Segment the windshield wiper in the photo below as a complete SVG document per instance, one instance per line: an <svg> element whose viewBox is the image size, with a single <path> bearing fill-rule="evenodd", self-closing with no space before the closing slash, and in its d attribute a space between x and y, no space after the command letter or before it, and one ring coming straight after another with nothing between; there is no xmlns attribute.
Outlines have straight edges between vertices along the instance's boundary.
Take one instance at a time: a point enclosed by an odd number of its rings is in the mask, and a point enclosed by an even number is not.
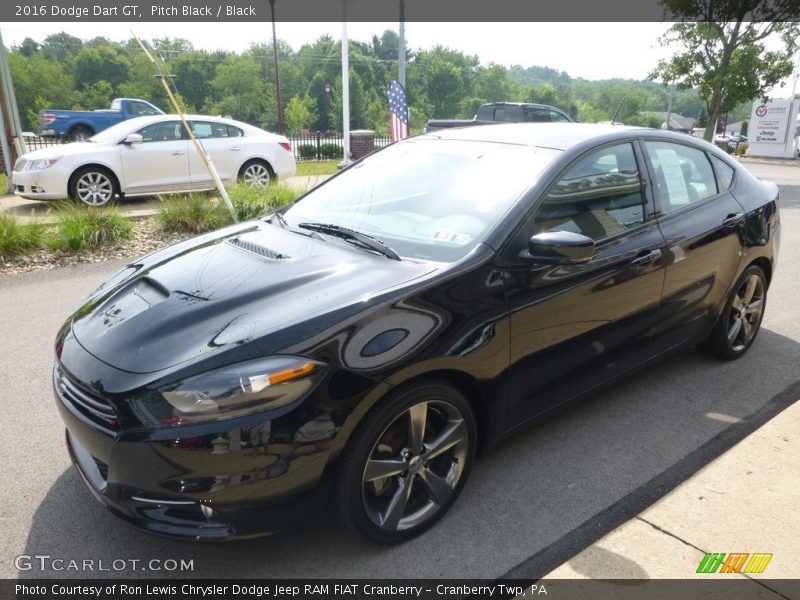
<svg viewBox="0 0 800 600"><path fill-rule="evenodd" d="M402 260L396 252L379 240L366 234L350 229L333 224L319 223L300 223L298 227L309 230L327 234L332 236L341 238L348 242L355 243L363 247L380 253L393 260Z"/></svg>

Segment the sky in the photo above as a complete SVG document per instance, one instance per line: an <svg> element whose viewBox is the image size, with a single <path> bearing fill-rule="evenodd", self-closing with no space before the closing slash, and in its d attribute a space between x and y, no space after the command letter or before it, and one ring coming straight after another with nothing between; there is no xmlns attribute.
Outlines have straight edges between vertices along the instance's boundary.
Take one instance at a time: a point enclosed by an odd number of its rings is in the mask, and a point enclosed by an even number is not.
<svg viewBox="0 0 800 600"><path fill-rule="evenodd" d="M478 56L483 64L493 62L501 65L546 66L586 79L625 78L644 79L659 59L669 57L670 51L660 46L657 39L669 26L663 23L430 23L408 22L405 27L407 45L411 50L429 49L438 44ZM85 40L101 35L116 41L128 40L132 30L143 39L178 37L188 39L197 48L212 50L220 49L241 52L254 43L271 41L271 23L101 23L35 23L17 22L0 24L3 40L7 47L20 44L27 36L41 42L47 35L63 31ZM342 23L280 23L276 25L278 38L287 42L296 50L303 44L312 42L325 33L338 40L342 35ZM347 32L350 39L365 42L389 28L397 31L398 22L386 23L348 23Z"/></svg>
<svg viewBox="0 0 800 600"><path fill-rule="evenodd" d="M615 78L643 80L660 59L669 58L676 48L661 46L658 40L671 24L654 22L602 23L436 23L407 22L405 28L407 46L412 50L424 50L440 45L478 56L482 64L496 63L501 65L544 66L567 72L572 77L592 80ZM28 36L39 42L52 33L63 31L86 40L101 34L114 41L128 40L133 32L144 40L167 37L187 38L198 49L242 52L253 44L271 42L271 23L191 23L159 22L141 23L31 22L0 23L4 45L8 47L18 45ZM312 42L326 33L338 41L342 36L342 24L334 22L318 23L278 22L276 26L278 38L288 43L296 50L303 44ZM347 23L347 35L352 40L367 42L387 29L398 30L398 22L382 23ZM789 88L782 88L773 95L784 96Z"/></svg>

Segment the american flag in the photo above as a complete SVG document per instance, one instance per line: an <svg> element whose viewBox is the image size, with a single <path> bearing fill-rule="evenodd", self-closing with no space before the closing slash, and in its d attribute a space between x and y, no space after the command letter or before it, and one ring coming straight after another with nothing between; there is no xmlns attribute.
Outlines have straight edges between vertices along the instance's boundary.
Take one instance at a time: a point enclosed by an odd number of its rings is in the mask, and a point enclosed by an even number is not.
<svg viewBox="0 0 800 600"><path fill-rule="evenodd" d="M392 142L404 139L409 136L408 115L408 105L405 91L402 85L398 81L394 80L388 85L388 95L391 118L391 140Z"/></svg>

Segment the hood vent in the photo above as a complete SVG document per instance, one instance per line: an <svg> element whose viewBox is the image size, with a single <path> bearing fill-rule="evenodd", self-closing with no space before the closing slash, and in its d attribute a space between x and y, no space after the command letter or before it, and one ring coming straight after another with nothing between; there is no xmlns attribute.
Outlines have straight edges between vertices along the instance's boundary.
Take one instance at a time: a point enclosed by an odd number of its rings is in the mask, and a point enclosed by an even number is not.
<svg viewBox="0 0 800 600"><path fill-rule="evenodd" d="M250 241L244 240L238 237L229 239L225 242L243 250L271 260L282 260L289 259L290 257Z"/></svg>

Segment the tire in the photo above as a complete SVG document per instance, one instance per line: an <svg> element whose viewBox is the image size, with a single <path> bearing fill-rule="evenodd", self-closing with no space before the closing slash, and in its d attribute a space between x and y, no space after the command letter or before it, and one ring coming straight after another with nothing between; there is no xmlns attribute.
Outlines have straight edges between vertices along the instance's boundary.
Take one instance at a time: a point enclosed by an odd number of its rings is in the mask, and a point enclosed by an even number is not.
<svg viewBox="0 0 800 600"><path fill-rule="evenodd" d="M390 394L371 410L357 428L341 456L334 499L338 514L347 527L370 540L380 543L397 543L413 538L434 525L447 511L459 495L467 479L475 453L476 431L474 415L468 400L455 388L437 381L429 381Z"/></svg>
<svg viewBox="0 0 800 600"><path fill-rule="evenodd" d="M68 192L72 200L88 206L97 207L108 205L120 192L114 176L107 170L100 167L85 167L75 172L69 181Z"/></svg>
<svg viewBox="0 0 800 600"><path fill-rule="evenodd" d="M239 180L244 183L252 187L261 188L269 187L274 177L274 173L271 167L267 162L260 160L251 160L244 164L240 170L239 175Z"/></svg>
<svg viewBox="0 0 800 600"><path fill-rule="evenodd" d="M88 127L84 126L76 126L69 131L69 136L70 141L75 142L83 142L87 140L94 135L94 131Z"/></svg>
<svg viewBox="0 0 800 600"><path fill-rule="evenodd" d="M725 305L718 321L704 347L714 355L725 360L735 360L744 355L750 347L757 336L763 316L767 298L767 286L765 274L762 269L756 266L750 266L742 273Z"/></svg>

